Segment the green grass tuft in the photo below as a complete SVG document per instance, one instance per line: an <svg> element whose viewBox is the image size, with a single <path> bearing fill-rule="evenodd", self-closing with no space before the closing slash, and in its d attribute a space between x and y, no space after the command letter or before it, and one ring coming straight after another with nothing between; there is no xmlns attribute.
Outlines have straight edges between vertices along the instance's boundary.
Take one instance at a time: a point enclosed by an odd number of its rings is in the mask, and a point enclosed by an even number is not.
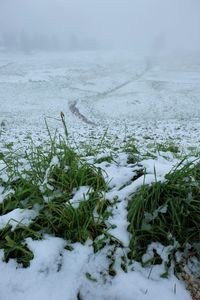
<svg viewBox="0 0 200 300"><path fill-rule="evenodd" d="M129 257L141 261L143 254L146 253L148 245L154 242L159 242L166 246L171 245L176 241L179 243L178 246L179 250L185 250L190 244L191 250L195 251L195 255L200 258L200 250L197 246L200 242L200 163L195 164L191 163L187 163L166 175L166 182L156 182L151 185L143 185L133 197L128 206L128 220L130 224L128 229L131 234L130 247L130 252Z"/></svg>
<svg viewBox="0 0 200 300"><path fill-rule="evenodd" d="M25 152L19 151L15 152L11 150L3 159L7 167L7 172L9 179L4 185L5 190L12 190L12 193L6 197L4 201L0 204L0 215L3 215L17 208L28 209L35 209L37 204L38 215L29 226L24 226L20 222L14 230L9 226L0 231L0 248L4 250L4 257L5 261L14 258L25 267L29 266L30 261L33 257L32 253L28 248L26 244L26 238L31 237L35 239L41 239L44 234L50 234L54 236L61 237L70 242L79 242L83 243L88 239L94 240L107 229L105 222L111 214L107 212L107 202L103 199L102 192L107 189L107 185L102 175L101 169L89 164L69 146L67 138L65 141L62 137L52 137L49 130L50 142L48 146L40 147L36 147L32 141ZM88 198L81 202L78 207L74 208L70 201L75 191L82 186L89 186ZM96 215L93 211L97 211ZM66 127L65 131L67 135Z"/></svg>

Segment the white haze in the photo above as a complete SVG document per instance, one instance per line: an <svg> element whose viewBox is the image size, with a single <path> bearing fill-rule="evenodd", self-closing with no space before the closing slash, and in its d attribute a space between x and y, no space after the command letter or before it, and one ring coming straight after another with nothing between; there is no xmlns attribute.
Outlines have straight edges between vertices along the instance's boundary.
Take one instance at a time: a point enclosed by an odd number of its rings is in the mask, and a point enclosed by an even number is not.
<svg viewBox="0 0 200 300"><path fill-rule="evenodd" d="M44 43L44 47L64 49L83 48L83 49L98 48L132 48L149 51L176 50L200 50L200 37L199 33L200 25L200 4L198 0L0 0L0 41L2 45L12 48L20 47L20 42L25 47L33 48L38 44Z"/></svg>

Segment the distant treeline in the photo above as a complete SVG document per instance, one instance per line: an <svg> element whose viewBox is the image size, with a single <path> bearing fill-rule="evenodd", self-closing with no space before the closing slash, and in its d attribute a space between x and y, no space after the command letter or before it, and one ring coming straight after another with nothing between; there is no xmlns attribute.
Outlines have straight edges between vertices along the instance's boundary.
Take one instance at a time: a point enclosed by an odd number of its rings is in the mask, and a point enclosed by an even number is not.
<svg viewBox="0 0 200 300"><path fill-rule="evenodd" d="M65 39L60 39L57 35L38 34L30 35L24 32L23 32L16 36L13 32L7 32L0 35L0 48L11 51L21 51L29 53L30 52L36 50L54 51L59 50L94 50L100 48L95 38L85 38L81 39L77 37L77 36L73 34Z"/></svg>

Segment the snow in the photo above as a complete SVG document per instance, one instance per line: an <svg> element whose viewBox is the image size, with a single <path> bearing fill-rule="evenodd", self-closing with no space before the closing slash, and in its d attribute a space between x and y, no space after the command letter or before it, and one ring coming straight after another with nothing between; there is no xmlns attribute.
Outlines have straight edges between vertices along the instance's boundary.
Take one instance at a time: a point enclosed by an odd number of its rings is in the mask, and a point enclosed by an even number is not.
<svg viewBox="0 0 200 300"><path fill-rule="evenodd" d="M87 186L81 186L77 189L74 189L73 191L73 195L72 199L69 200L70 204L75 208L78 208L80 204L80 202L85 201L87 201L89 198L89 194L92 193L93 189L91 187Z"/></svg>
<svg viewBox="0 0 200 300"><path fill-rule="evenodd" d="M127 231L128 224L127 219L127 209L128 201L133 194L143 183L147 184L151 184L157 181L161 181L161 182L165 180L165 175L169 173L178 162L175 158L170 160L158 155L157 159L147 159L140 161L140 166L145 168L145 175L140 176L137 180L131 181L131 180L135 174L134 170L139 167L131 166L133 167L126 166L125 168L124 163L126 159L127 161L127 156L118 155L121 159L120 163L124 166L120 166L119 163L115 164L108 164L105 162L98 164L104 172L106 178L109 184L110 190L105 194L105 198L111 201L115 199L119 200L115 208L112 213L112 217L110 217L108 221L116 226L116 228L109 230L110 233L122 242L124 246L128 246L129 240L130 240L129 235ZM159 211L164 213L165 208L161 207Z"/></svg>
<svg viewBox="0 0 200 300"><path fill-rule="evenodd" d="M179 57L160 57L150 58L137 55L132 51L110 52L102 52L66 53L39 53L28 55L0 53L0 106L0 122L5 121L5 128L1 135L2 140L26 142L28 133L37 141L47 137L44 120L46 116L51 131L62 127L58 119L61 111L65 112L67 125L74 138L79 140L81 136L89 137L93 129L97 136L101 136L106 128L110 130L112 135L124 138L125 134L130 135L134 134L136 139L144 145L144 136L148 136L153 141L161 142L169 138L187 146L194 146L199 144L198 132L200 128L199 115L200 111L199 104L199 81L200 59L198 55ZM77 101L77 107L88 120L94 122L98 126L89 126L70 111L69 106L72 101Z"/></svg>
<svg viewBox="0 0 200 300"><path fill-rule="evenodd" d="M29 225L32 220L37 216L37 214L36 210L22 209L17 208L10 212L4 215L0 216L0 229L2 229L8 224L12 226L12 230L14 230L19 223L25 225Z"/></svg>
<svg viewBox="0 0 200 300"><path fill-rule="evenodd" d="M169 160L162 157L163 156L158 156L157 159L153 160L154 159L143 160L141 163L145 168L147 174L153 174L156 178L157 181L163 181L165 177L165 175L169 173L173 168L173 167L177 165L179 161L176 159L174 159L170 161Z"/></svg>
<svg viewBox="0 0 200 300"><path fill-rule="evenodd" d="M10 189L6 191L5 192L5 188L1 186L0 187L0 203L3 203L6 198L10 195L14 193L14 190Z"/></svg>
<svg viewBox="0 0 200 300"><path fill-rule="evenodd" d="M128 167L118 166L114 164L108 164L107 162L103 162L100 164L96 164L96 166L101 168L101 169L105 171L103 174L106 180L107 178L108 180L108 184L109 188L118 187L119 187L128 182L131 180L134 174L133 172L133 168Z"/></svg>
<svg viewBox="0 0 200 300"><path fill-rule="evenodd" d="M14 150L30 142L30 136L38 146L48 138L44 121L46 117L51 133L56 129L63 134L62 124L59 119L60 111L64 112L70 135L77 144L82 141L96 139L98 143L108 127L108 137L115 137L119 144L129 136L133 136L140 152L145 154L150 145L167 141L174 142L184 149L188 147L199 147L200 113L199 97L200 93L200 56L196 55L180 57L154 57L150 58L137 55L130 51L112 52L53 53L36 53L28 56L20 54L0 52L0 123L5 123L0 128L0 151L6 154L8 150L7 145L12 142ZM107 245L97 253L93 253L92 242L88 240L84 245L77 243L72 245L74 249L70 251L64 249L68 242L60 238L45 235L43 241L36 241L29 238L25 241L34 255L29 267L25 269L14 260L3 262L3 250L0 250L0 299L5 300L41 299L46 300L76 300L78 293L83 300L113 299L134 300L190 300L191 298L184 285L171 272L168 279L159 277L164 271L164 265L145 268L135 262L130 265L126 274L120 267L121 256L127 251L130 237L128 232L127 209L128 201L141 185L165 180L165 175L180 161L171 154L159 152L154 159L143 159L139 166L127 164L128 155L120 152L111 163L103 162L95 165L101 168L110 189L103 196L113 203L112 215L107 222L116 226L108 231L125 246L115 254L117 276L113 278L108 273L109 262L107 255L113 250L112 246ZM0 230L10 223L13 231L20 221L26 226L37 216L38 210L34 209L16 209L0 217ZM87 200L93 189L88 186L82 186L74 190L70 203L74 208L78 208L81 201ZM41 191L51 187L48 182L49 171L55 166L59 166L59 160L55 155L46 171L41 187ZM0 178L5 182L9 179L4 170L5 164L0 158ZM149 256L154 246L164 258L167 250L160 245L152 244L149 248ZM0 204L13 191L4 191L4 187L0 185ZM86 122L70 109L70 103L75 103L79 112L90 122ZM138 168L145 169L147 173L132 181ZM30 170L29 164L22 160L23 167ZM88 272L95 280L90 280L85 276ZM105 153L90 160L106 157ZM165 213L166 207L160 207L159 212ZM49 202L49 196L44 199Z"/></svg>
<svg viewBox="0 0 200 300"><path fill-rule="evenodd" d="M100 270L105 271L108 262L105 257L104 253L98 253L94 256L89 241L84 245L77 243L73 245L74 249L72 252L64 250L65 243L62 239L53 237L46 236L43 241L34 241L28 238L27 242L30 248L34 252L34 257L29 268L23 269L12 260L7 263L1 262L1 267L0 272L1 276L0 285L0 299L13 300L21 300L25 299L34 300L38 299L63 300L68 300L77 299L78 292L85 300L99 299L131 299L139 300L152 299L159 300L162 295L162 300L176 300L180 299L189 300L191 299L181 283L172 274L169 280L159 278L159 272L162 272L162 267L154 267L149 278L149 269L143 274L140 266L136 264L131 267L136 270L125 273L119 269L118 274L115 278L104 282L103 278L98 278ZM88 271L93 275L93 277L98 279L97 282L92 282L87 279L85 275Z"/></svg>
<svg viewBox="0 0 200 300"><path fill-rule="evenodd" d="M183 291L181 284L174 279L176 278L172 278L168 281L156 280L150 280L144 276L138 271L132 272L128 275L123 272L113 280L112 284L102 293L102 287L100 287L100 292L97 286L94 288L90 286L91 290L87 290L83 293L84 299L90 300L94 299L98 300L103 299L110 299L114 300L117 299L122 300L120 299L130 300L128 299L138 300L155 299L157 300L162 298L164 300L175 300L180 299L189 300L190 298L187 292Z"/></svg>
<svg viewBox="0 0 200 300"><path fill-rule="evenodd" d="M63 300L70 299L77 299L78 290L83 280L84 274L82 271L83 266L87 264L88 256L91 252L89 248L80 244L74 245L74 251L70 252L68 251L64 251L64 241L60 239L51 237L46 237L46 240L42 241L33 241L30 239L27 241L33 251L35 257L29 268L25 269L20 268L14 261L11 261L7 264L1 262L1 266L0 295L0 299L11 300L13 299L18 300L26 299L30 300L43 299L48 299L53 300L58 299Z"/></svg>
<svg viewBox="0 0 200 300"><path fill-rule="evenodd" d="M127 231L128 225L129 224L127 220L127 202L122 200L116 207L113 211L113 213L112 217L109 218L108 221L109 222L116 226L115 228L109 230L109 233L120 241L123 245L123 246L128 247L130 239L129 234Z"/></svg>

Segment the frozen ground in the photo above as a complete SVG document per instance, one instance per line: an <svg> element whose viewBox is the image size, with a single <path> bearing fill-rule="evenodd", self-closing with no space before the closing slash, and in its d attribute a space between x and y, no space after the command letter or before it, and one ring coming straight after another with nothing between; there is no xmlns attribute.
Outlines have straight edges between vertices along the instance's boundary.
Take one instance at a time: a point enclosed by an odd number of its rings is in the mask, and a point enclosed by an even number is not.
<svg viewBox="0 0 200 300"><path fill-rule="evenodd" d="M29 55L0 53L0 151L4 148L5 143L14 142L15 148L19 147L19 141L25 143L30 135L41 143L47 136L44 120L46 116L50 129L62 128L58 115L63 111L71 133L78 141L96 137L98 139L108 127L109 133L121 140L128 135L133 135L142 149L147 144L170 140L184 147L199 146L200 114L200 55L164 57L145 57L124 52L94 52L46 54L42 53ZM93 254L90 241L84 246L76 243L72 252L63 250L66 243L61 239L47 236L44 241L27 240L27 244L34 254L34 258L29 268L23 270L13 259L7 264L0 261L0 300L33 300L37 299L50 300L103 299L124 300L160 300L186 300L191 299L183 284L171 274L169 279L161 279L160 275L164 269L163 265L144 270L139 264L134 263L127 274L122 271L118 261L117 276L113 279L104 277L108 263L106 256L110 249L105 248L97 254ZM135 171L127 165L126 158L122 153L117 162L109 165L103 163L99 166L107 172L111 186L106 198L112 199L117 195L120 200L112 221L118 228L111 233L121 240L126 247L128 242L126 200L143 182L142 177L122 189L123 185L129 183ZM151 160L143 161L149 183L155 180L154 169L155 164L159 180L163 180L164 176L178 161L172 157L166 160L160 156L156 161ZM17 210L0 217L0 228L11 218L28 224L35 215L35 211L23 211ZM81 197L81 191L86 191L89 187L81 187L71 202ZM164 249L159 245L154 245L161 255L165 255ZM0 186L0 203L4 200L3 190ZM89 272L95 278L95 282L85 277ZM0 258L4 252L0 249ZM117 253L116 261L121 254ZM13 226L17 225L12 221Z"/></svg>
<svg viewBox="0 0 200 300"><path fill-rule="evenodd" d="M123 138L127 131L143 142L143 138L148 136L155 141L170 138L180 141L185 145L198 145L199 141L200 118L200 55L161 57L143 57L130 52L76 52L78 53L36 54L29 55L0 53L0 120L6 133L6 139L12 139L15 135L23 137L29 132L41 135L41 131L45 132L44 117L49 117L48 122L52 128L60 127L60 123L52 118L59 118L60 110L65 113L70 132L76 135L86 137L92 134L99 134L107 128L114 134ZM71 108L75 108L75 112Z"/></svg>

